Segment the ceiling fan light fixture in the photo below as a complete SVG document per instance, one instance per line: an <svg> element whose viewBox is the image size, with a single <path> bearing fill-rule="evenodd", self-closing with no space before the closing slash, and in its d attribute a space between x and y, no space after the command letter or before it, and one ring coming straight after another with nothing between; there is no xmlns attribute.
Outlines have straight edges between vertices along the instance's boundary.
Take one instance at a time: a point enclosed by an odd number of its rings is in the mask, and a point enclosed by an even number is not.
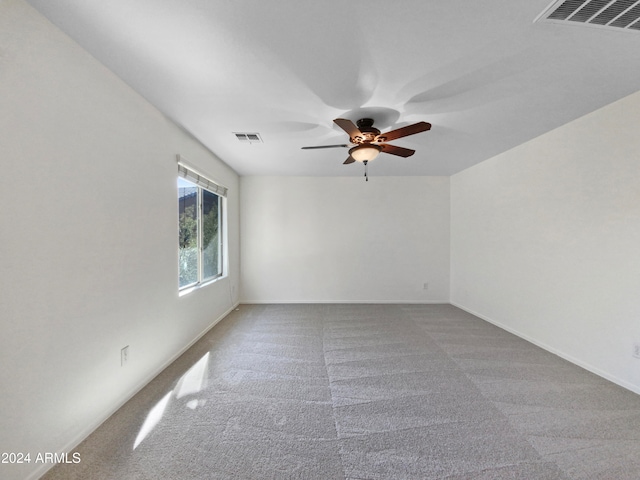
<svg viewBox="0 0 640 480"><path fill-rule="evenodd" d="M367 162L372 160L376 158L382 149L380 146L371 144L363 144L352 148L349 151L350 156L357 161L362 162Z"/></svg>

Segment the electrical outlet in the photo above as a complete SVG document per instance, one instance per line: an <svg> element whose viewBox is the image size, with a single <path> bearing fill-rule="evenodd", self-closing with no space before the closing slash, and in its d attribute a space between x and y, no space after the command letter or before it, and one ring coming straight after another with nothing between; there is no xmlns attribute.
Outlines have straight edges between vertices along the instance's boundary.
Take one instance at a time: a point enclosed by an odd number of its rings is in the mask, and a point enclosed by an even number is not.
<svg viewBox="0 0 640 480"><path fill-rule="evenodd" d="M127 345L121 349L121 366L123 366L128 363L129 357L129 346Z"/></svg>
<svg viewBox="0 0 640 480"><path fill-rule="evenodd" d="M633 349L632 356L640 359L640 343L634 343L633 345Z"/></svg>

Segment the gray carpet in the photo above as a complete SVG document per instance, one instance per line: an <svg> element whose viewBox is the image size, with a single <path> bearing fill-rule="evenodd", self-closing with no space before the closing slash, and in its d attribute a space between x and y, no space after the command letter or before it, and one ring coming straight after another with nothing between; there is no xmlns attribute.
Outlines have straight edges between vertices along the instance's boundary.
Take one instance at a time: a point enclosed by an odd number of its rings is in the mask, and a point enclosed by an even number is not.
<svg viewBox="0 0 640 480"><path fill-rule="evenodd" d="M640 479L640 397L563 360L450 305L243 305L220 323L77 448L83 461L76 465L59 465L46 475L46 479L522 479Z"/></svg>

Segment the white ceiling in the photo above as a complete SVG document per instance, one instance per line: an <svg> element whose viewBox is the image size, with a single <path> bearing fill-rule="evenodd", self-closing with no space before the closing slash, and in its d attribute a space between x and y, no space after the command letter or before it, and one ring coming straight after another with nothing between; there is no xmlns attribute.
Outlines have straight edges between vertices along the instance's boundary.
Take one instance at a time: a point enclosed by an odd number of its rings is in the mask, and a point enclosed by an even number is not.
<svg viewBox="0 0 640 480"><path fill-rule="evenodd" d="M348 155L346 149L300 150L304 146L345 143L348 136L332 124L332 119L372 117L382 132L419 121L431 122L433 130L390 142L418 152L406 159L382 153L369 167L369 175L451 175L640 89L640 32L613 31L588 26L533 23L551 0L400 0L396 2L327 0L321 1L277 0L28 0L37 9L179 125L185 128L241 175L363 175L361 164L341 165ZM260 144L240 143L232 132L258 132L265 142ZM606 125L593 135L606 134Z"/></svg>

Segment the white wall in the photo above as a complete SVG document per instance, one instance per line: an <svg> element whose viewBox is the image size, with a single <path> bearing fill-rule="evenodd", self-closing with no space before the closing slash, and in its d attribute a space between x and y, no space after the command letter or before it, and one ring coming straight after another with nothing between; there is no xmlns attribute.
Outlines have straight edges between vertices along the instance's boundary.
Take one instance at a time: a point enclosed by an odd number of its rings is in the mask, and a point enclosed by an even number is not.
<svg viewBox="0 0 640 480"><path fill-rule="evenodd" d="M242 255L241 278L242 301L246 303L293 302L447 302L449 297L449 177L374 177L368 183L361 177L241 177L241 249ZM430 283L427 291L422 288L425 282Z"/></svg>
<svg viewBox="0 0 640 480"><path fill-rule="evenodd" d="M451 225L451 297L453 302L616 382L640 393L640 360L632 358L632 343L640 341L640 110L640 92L451 177L452 214Z"/></svg>
<svg viewBox="0 0 640 480"><path fill-rule="evenodd" d="M5 452L53 452L68 449L83 437L197 337L232 307L231 288L239 284L239 260L238 177L234 172L167 119L22 0L0 1L0 249L0 444ZM177 289L177 152L204 169L230 188L228 207L230 263L230 277L179 299ZM43 465L0 465L0 478L25 478ZM130 364L120 367L120 348L130 345Z"/></svg>

